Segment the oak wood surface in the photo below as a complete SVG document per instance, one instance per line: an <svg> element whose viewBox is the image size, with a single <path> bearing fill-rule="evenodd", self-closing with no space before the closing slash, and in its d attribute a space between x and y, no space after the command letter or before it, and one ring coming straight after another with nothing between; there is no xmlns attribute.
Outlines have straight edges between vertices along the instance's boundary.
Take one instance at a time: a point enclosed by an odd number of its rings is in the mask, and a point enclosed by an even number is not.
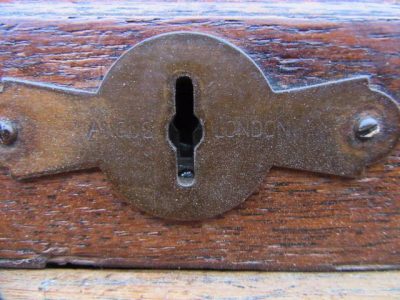
<svg viewBox="0 0 400 300"><path fill-rule="evenodd" d="M400 272L392 272L316 273L276 273L254 272L178 271L133 271L54 269L52 270L16 270L0 271L0 299L4 300L33 299L59 300L63 299L86 300L116 299L120 300L143 299L237 299L352 299L399 299L399 291Z"/></svg>
<svg viewBox="0 0 400 300"><path fill-rule="evenodd" d="M195 223L167 222L141 213L113 191L105 176L96 170L60 175L19 183L9 178L5 169L0 170L0 267L45 267L47 263L115 267L292 270L347 270L398 269L400 265L400 147L386 160L368 169L364 177L352 180L276 168L267 174L263 184L243 205L217 218ZM103 1L89 1L81 4L70 1L47 2L39 1L0 1L0 76L13 77L91 90L95 89L112 63L128 48L148 37L165 32L187 30L210 33L228 40L248 53L264 71L274 88L282 89L364 74L370 76L373 85L400 100L400 5L395 2L371 3L318 2L228 3L147 3L120 2L114 5Z"/></svg>

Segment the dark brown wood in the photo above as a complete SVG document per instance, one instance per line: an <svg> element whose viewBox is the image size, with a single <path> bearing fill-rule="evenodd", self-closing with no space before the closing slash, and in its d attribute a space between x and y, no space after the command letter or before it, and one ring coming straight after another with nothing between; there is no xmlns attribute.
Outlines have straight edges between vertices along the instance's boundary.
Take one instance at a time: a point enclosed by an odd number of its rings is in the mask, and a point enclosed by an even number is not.
<svg viewBox="0 0 400 300"><path fill-rule="evenodd" d="M106 178L97 170L50 177L28 182L18 182L9 178L4 168L0 177L0 267L44 267L47 263L118 267L187 268L290 270L337 270L400 269L400 147L387 160L370 168L362 179L352 180L294 171L275 169L268 173L261 188L241 206L215 219L193 223L167 222L141 213L113 192ZM373 84L400 101L400 9L398 4L360 3L363 10L357 12L357 4L318 4L317 10L312 10L313 5L301 3L247 4L221 4L218 9L207 3L197 3L180 16L166 4L131 4L123 2L119 6L98 2L80 5L67 1L43 5L28 2L25 6L9 1L0 4L0 75L94 90L109 67L126 49L145 38L164 32L187 30L211 33L228 40L246 51L264 70L274 88L286 88L363 74L370 75Z"/></svg>

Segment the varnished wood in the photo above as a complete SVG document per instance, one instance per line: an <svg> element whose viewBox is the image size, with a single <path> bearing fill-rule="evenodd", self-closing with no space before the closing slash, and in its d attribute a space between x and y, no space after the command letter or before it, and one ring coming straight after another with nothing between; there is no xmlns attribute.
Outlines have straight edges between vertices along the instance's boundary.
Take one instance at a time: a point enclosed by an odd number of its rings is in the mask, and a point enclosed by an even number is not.
<svg viewBox="0 0 400 300"><path fill-rule="evenodd" d="M172 299L176 300L185 299L283 299L398 299L399 291L400 272L394 272L328 273L266 273L260 272L160 271L70 270L57 269L57 270L26 271L22 270L14 271L0 271L0 298L5 300L46 299L50 300L73 299L95 300L106 299Z"/></svg>
<svg viewBox="0 0 400 300"><path fill-rule="evenodd" d="M339 270L396 269L400 267L400 161L398 148L387 160L370 168L364 177L358 181L274 168L266 177L262 186L240 207L215 219L194 223L172 223L151 217L138 211L115 193L103 175L95 170L51 177L28 182L17 182L7 177L7 170L3 169L0 178L0 267L44 267L47 263L118 267L246 269L281 270ZM364 3L362 13L344 3L320 5L320 9L314 14L298 3L284 9L277 3L271 8L248 4L252 12L240 14L240 7L229 12L229 4L210 11L209 4L196 4L182 17L168 10L166 4L159 4L156 11L147 10L129 14L126 10L133 5L125 2L118 7L89 1L89 9L68 1L57 4L46 3L46 9L35 9L30 1L24 9L17 3L6 1L0 8L0 75L58 84L90 90L95 89L109 67L126 49L145 38L164 32L190 30L209 33L226 39L243 49L261 66L275 88L286 88L363 74L370 75L373 84L400 101L400 28L399 5ZM150 14L161 11L164 6L163 13L155 17ZM200 18L196 11L203 11ZM296 9L302 12L296 17Z"/></svg>

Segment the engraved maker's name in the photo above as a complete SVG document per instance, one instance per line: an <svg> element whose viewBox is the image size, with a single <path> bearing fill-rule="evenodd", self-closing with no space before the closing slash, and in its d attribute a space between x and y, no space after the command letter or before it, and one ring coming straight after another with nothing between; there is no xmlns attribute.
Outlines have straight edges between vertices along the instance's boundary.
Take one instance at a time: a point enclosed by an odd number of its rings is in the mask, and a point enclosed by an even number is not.
<svg viewBox="0 0 400 300"><path fill-rule="evenodd" d="M250 120L236 119L234 120L219 120L219 121L215 129L214 136L219 139L228 138L266 138L268 139L273 137L273 122L269 121Z"/></svg>
<svg viewBox="0 0 400 300"><path fill-rule="evenodd" d="M119 122L117 126L110 126L109 124L95 120L91 122L87 134L87 139L92 140L99 135L105 136L111 138L116 138L132 140L146 140L153 139L152 127L150 122L144 122L140 124L128 125L123 122Z"/></svg>

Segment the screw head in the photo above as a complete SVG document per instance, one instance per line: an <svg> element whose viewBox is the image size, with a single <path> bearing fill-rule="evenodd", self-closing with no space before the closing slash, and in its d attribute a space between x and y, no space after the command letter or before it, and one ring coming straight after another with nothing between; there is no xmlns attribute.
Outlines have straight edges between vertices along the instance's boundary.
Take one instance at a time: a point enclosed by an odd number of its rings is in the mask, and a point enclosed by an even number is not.
<svg viewBox="0 0 400 300"><path fill-rule="evenodd" d="M17 129L14 123L8 120L0 119L0 145L11 145L16 141L17 137L18 134Z"/></svg>
<svg viewBox="0 0 400 300"><path fill-rule="evenodd" d="M356 128L356 137L361 140L369 140L375 137L380 131L380 126L379 122L376 118L369 116L362 118L358 123L357 127Z"/></svg>

